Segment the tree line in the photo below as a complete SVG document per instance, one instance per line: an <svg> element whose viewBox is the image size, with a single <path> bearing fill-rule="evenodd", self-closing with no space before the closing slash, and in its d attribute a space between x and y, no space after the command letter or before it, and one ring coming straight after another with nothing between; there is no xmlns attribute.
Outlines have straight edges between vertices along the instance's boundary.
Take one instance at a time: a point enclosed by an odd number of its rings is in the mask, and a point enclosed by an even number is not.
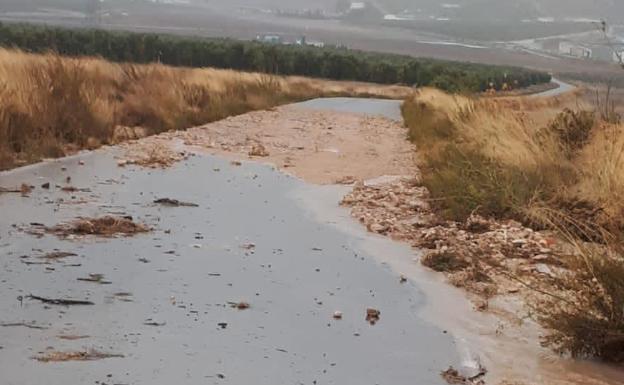
<svg viewBox="0 0 624 385"><path fill-rule="evenodd" d="M338 47L319 48L306 46L270 44L222 38L206 38L148 33L138 33L92 29L54 27L26 24L0 23L0 46L16 48L35 53L52 51L69 56L98 56L112 61L139 63L160 62L167 65L193 67L211 67L260 72L281 75L295 75L338 80L365 81L386 84L402 84L420 86L432 86L451 92L477 92L492 88L501 89L506 85L517 88L548 82L552 79L547 73L514 67L508 67L417 58L401 55L366 52Z"/></svg>

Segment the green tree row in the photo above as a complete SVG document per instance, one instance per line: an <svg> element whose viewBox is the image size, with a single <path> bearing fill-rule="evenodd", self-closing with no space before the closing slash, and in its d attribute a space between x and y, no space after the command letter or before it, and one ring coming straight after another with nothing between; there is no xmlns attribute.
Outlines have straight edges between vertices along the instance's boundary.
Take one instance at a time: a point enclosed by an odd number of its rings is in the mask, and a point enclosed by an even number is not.
<svg viewBox="0 0 624 385"><path fill-rule="evenodd" d="M283 75L296 75L339 80L367 81L385 84L402 84L422 86L434 86L450 92L472 92L485 90L492 87L499 89L505 84L515 87L521 87L548 82L552 78L545 73L514 67L506 67L416 58L407 56L366 52L334 47L321 48L291 45L279 45L229 39L214 39L146 33L119 32L91 29L75 29L24 24L0 24L0 45L35 52L55 51L62 55L77 56L100 56L111 61L140 63L159 62L174 66L227 68Z"/></svg>

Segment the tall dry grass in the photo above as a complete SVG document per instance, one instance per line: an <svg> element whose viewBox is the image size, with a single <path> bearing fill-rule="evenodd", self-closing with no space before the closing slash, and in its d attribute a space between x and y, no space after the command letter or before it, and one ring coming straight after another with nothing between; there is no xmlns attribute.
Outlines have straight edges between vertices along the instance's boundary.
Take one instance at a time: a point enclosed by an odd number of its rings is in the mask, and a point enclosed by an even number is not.
<svg viewBox="0 0 624 385"><path fill-rule="evenodd" d="M536 129L526 114L516 112L508 107L508 102L494 99L475 99L464 96L450 95L431 89L423 89L403 104L403 112L411 137L420 147L425 183L435 198L439 208L451 219L462 220L474 212L497 217L504 216L517 218L522 215L522 208L534 200L545 198L563 184L569 183L573 177L572 166L563 156L556 137L552 132Z"/></svg>
<svg viewBox="0 0 624 385"><path fill-rule="evenodd" d="M54 54L34 55L12 50L0 49L0 163L0 170L21 164L33 162L45 157L57 157L81 148L93 148L124 138L117 132L125 132L124 127L140 127L140 132L150 134L171 130L182 129L253 110L269 108L281 104L321 96L353 96L404 97L411 91L404 87L385 87L358 83L334 82L293 77L280 77L254 73L246 73L227 70L176 68L159 65L114 64L97 58L66 58Z"/></svg>
<svg viewBox="0 0 624 385"><path fill-rule="evenodd" d="M559 101L540 100L478 99L449 95L425 88L404 102L403 113L412 139L419 145L423 170L423 180L440 212L452 219L462 221L475 212L495 218L514 218L534 226L547 227L559 231L577 251L567 258L568 273L556 280L556 287L565 292L568 301L553 297L551 302L538 306L539 320L549 329L543 342L560 352L580 356L593 356L609 361L624 362L624 198L624 128L614 106L606 109L600 105L589 111L566 109L555 115L554 109L570 105ZM550 122L544 119L545 113L550 115Z"/></svg>

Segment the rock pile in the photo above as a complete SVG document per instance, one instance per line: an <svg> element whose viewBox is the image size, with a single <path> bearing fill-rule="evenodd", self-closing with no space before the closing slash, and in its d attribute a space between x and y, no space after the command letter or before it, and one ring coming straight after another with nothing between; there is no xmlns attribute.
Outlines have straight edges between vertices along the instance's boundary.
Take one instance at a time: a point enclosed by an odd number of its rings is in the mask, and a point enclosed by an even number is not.
<svg viewBox="0 0 624 385"><path fill-rule="evenodd" d="M539 286L563 271L564 260L555 249L557 240L544 233L532 230L515 221L494 221L473 214L465 223L441 220L431 209L428 203L429 194L426 188L420 185L417 179L403 179L393 182L371 185L358 182L340 204L351 208L353 216L367 227L369 231L407 242L424 251L421 262L435 271L444 272L452 284L488 298L498 293L515 293L527 286Z"/></svg>

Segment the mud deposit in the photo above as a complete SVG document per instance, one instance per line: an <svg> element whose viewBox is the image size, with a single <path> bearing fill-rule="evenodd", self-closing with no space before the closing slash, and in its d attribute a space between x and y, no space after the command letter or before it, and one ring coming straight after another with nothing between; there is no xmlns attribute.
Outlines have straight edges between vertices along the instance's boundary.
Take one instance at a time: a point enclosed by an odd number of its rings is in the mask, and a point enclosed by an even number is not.
<svg viewBox="0 0 624 385"><path fill-rule="evenodd" d="M361 239L331 224L322 222L295 198L304 183L264 166L250 163L238 168L226 160L208 156L193 156L165 170L118 166L110 149L81 156L49 162L0 174L0 186L18 186L25 182L36 187L28 197L7 193L0 195L0 323L16 327L0 327L0 383L9 385L50 384L268 384L443 384L440 371L459 363L453 338L419 316L428 301L415 282L401 283L400 277L364 250ZM47 226L106 215L129 216L153 230L130 237L99 237L95 235L62 238L26 231L33 223ZM94 302L91 306L54 305L31 299L28 295ZM92 357L91 351L106 359L36 361L37 357ZM153 203L164 197L198 205L173 207ZM61 187L70 175L73 185L89 189L67 193ZM381 312L374 325L367 321L367 308ZM98 280L83 277L105 277L107 285ZM38 187L50 182L50 190Z"/></svg>

